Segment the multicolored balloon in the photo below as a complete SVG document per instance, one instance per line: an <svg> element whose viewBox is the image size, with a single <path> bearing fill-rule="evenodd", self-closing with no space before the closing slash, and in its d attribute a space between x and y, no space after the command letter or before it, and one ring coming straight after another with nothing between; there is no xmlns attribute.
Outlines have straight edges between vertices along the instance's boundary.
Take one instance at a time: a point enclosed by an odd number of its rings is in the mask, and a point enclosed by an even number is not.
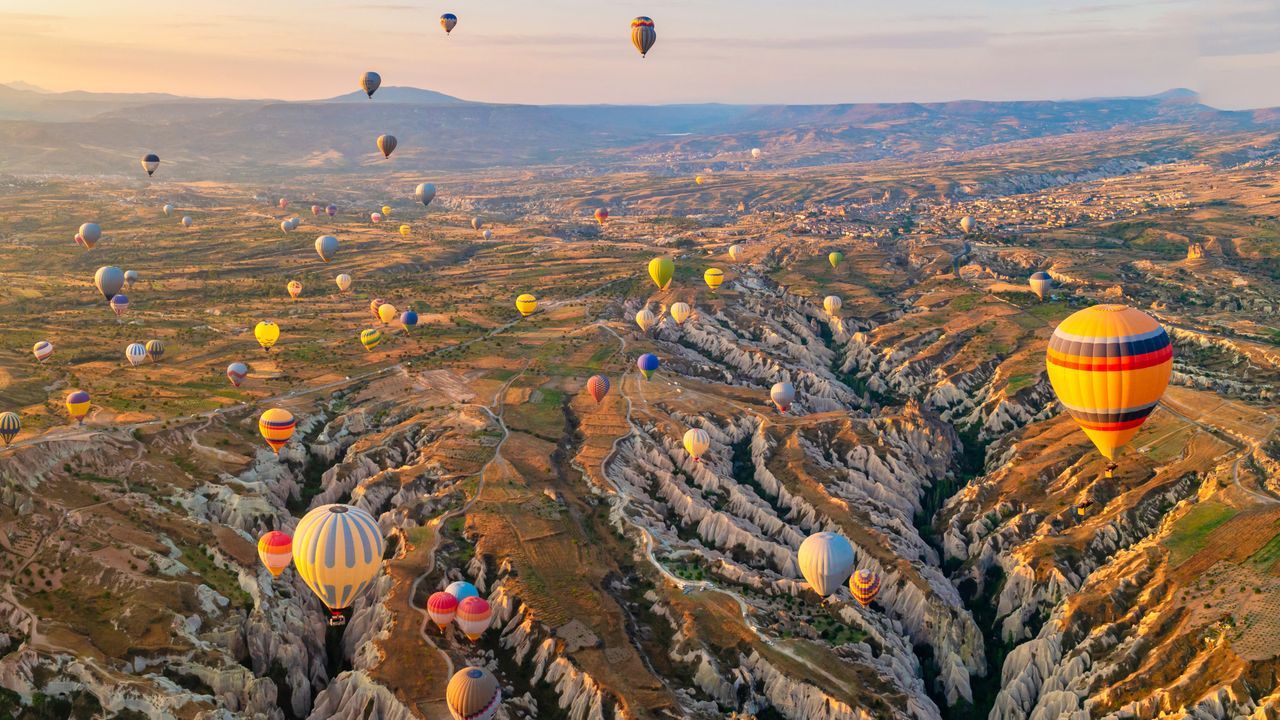
<svg viewBox="0 0 1280 720"><path fill-rule="evenodd" d="M657 40L654 22L650 17L640 16L631 20L631 36L633 44L644 58Z"/></svg>
<svg viewBox="0 0 1280 720"><path fill-rule="evenodd" d="M866 607L872 602L879 592L881 585L881 579L879 575L867 569L860 569L850 577L849 584L852 595L861 606Z"/></svg>
<svg viewBox="0 0 1280 720"><path fill-rule="evenodd" d="M267 410L260 416L259 425L259 432L276 455L294 434L296 427L296 420L292 413L280 408L272 408Z"/></svg>
<svg viewBox="0 0 1280 720"><path fill-rule="evenodd" d="M689 304L682 302L675 302L669 308L669 313L672 318L678 325L682 325L691 315L692 309Z"/></svg>
<svg viewBox="0 0 1280 720"><path fill-rule="evenodd" d="M640 356L637 360L637 367L646 380L650 379L655 371L657 371L660 365L660 360L655 354L647 353Z"/></svg>
<svg viewBox="0 0 1280 720"><path fill-rule="evenodd" d="M292 537L284 532L274 530L265 534L259 539L257 547L260 560L273 577L277 577L292 563Z"/></svg>
<svg viewBox="0 0 1280 720"><path fill-rule="evenodd" d="M771 399L780 412L786 412L790 407L795 397L795 387L789 382L780 382L775 384L771 387L770 394Z"/></svg>
<svg viewBox="0 0 1280 720"><path fill-rule="evenodd" d="M296 299L301 295L303 288L302 284L299 281L294 280L287 282L287 291L292 299Z"/></svg>
<svg viewBox="0 0 1280 720"><path fill-rule="evenodd" d="M2 438L6 447L10 445L11 441L20 433L22 426L20 416L13 412L5 412L0 415L0 438Z"/></svg>
<svg viewBox="0 0 1280 720"><path fill-rule="evenodd" d="M609 217L609 212L607 208L599 208L594 211L594 218L599 225L603 225Z"/></svg>
<svg viewBox="0 0 1280 720"><path fill-rule="evenodd" d="M141 166L146 172L149 177L153 175L160 163L160 158L155 153L150 153L143 156L140 161Z"/></svg>
<svg viewBox="0 0 1280 720"><path fill-rule="evenodd" d="M439 591L432 594L427 600L427 612L432 621L443 631L454 619L459 602L455 596L447 592Z"/></svg>
<svg viewBox="0 0 1280 720"><path fill-rule="evenodd" d="M724 283L724 275L723 271L717 268L710 268L704 272L704 281L712 291L716 290Z"/></svg>
<svg viewBox="0 0 1280 720"><path fill-rule="evenodd" d="M701 458L710 447L710 436L704 429L698 428L691 428L683 435L683 443L687 452L694 458L695 462L700 462Z"/></svg>
<svg viewBox="0 0 1280 720"><path fill-rule="evenodd" d="M436 186L432 183L427 183L423 182L416 186L414 193L415 200L424 206L428 206L434 198L436 194Z"/></svg>
<svg viewBox="0 0 1280 720"><path fill-rule="evenodd" d="M32 351L36 359L40 362L42 362L52 355L54 350L53 344L48 341L42 340L36 342L33 346Z"/></svg>
<svg viewBox="0 0 1280 720"><path fill-rule="evenodd" d="M148 340L145 346L147 356L153 363L158 362L165 352L165 347L162 341L156 339Z"/></svg>
<svg viewBox="0 0 1280 720"><path fill-rule="evenodd" d="M188 228L192 227L193 223L193 219L189 216L185 216L181 219L181 223L184 228Z"/></svg>
<svg viewBox="0 0 1280 720"><path fill-rule="evenodd" d="M67 395L65 402L68 413L71 419L76 420L78 424L83 424L83 420L89 410L91 402L90 395L86 392L82 390L74 390Z"/></svg>
<svg viewBox="0 0 1280 720"><path fill-rule="evenodd" d="M115 294L108 303L117 317L120 317L126 314L130 303L129 298L123 294Z"/></svg>
<svg viewBox="0 0 1280 720"><path fill-rule="evenodd" d="M410 330L418 324L418 314L412 310L405 310L400 317L400 323L406 330Z"/></svg>
<svg viewBox="0 0 1280 720"><path fill-rule="evenodd" d="M460 602L468 597L475 597L479 596L479 592L475 585L469 582L460 580L451 582L446 588L445 592L450 594Z"/></svg>
<svg viewBox="0 0 1280 720"><path fill-rule="evenodd" d="M443 13L440 18L440 24L448 36L457 24L457 18L455 14L451 13Z"/></svg>
<svg viewBox="0 0 1280 720"><path fill-rule="evenodd" d="M87 248L92 248L100 239L102 234L100 227L97 223L84 223L79 228L77 233Z"/></svg>
<svg viewBox="0 0 1280 720"><path fill-rule="evenodd" d="M337 215L338 210L337 206L333 204L328 204L325 209L325 212L328 217L333 217Z"/></svg>
<svg viewBox="0 0 1280 720"><path fill-rule="evenodd" d="M1053 286L1053 282L1052 277L1046 272L1042 271L1038 271L1029 278L1029 284L1032 290L1038 297L1042 302Z"/></svg>
<svg viewBox="0 0 1280 720"><path fill-rule="evenodd" d="M378 329L375 328L362 331L359 339L362 345L370 352L378 346L383 341L383 333Z"/></svg>
<svg viewBox="0 0 1280 720"><path fill-rule="evenodd" d="M836 269L843 260L845 255L840 251L835 251L828 254L828 260L832 268Z"/></svg>
<svg viewBox="0 0 1280 720"><path fill-rule="evenodd" d="M657 322L657 318L653 312L646 306L636 313L635 321L643 332L648 332L651 328L655 326Z"/></svg>
<svg viewBox="0 0 1280 720"><path fill-rule="evenodd" d="M246 379L249 369L245 363L241 362L233 362L227 367L226 374L227 377L234 387L240 387L241 383Z"/></svg>
<svg viewBox="0 0 1280 720"><path fill-rule="evenodd" d="M352 277L348 274L345 273L335 276L335 284L341 292L345 292L352 284Z"/></svg>
<svg viewBox="0 0 1280 720"><path fill-rule="evenodd" d="M1099 305L1075 312L1059 324L1050 340L1047 355L1047 370L1051 384L1059 400L1104 457L1113 462L1118 451L1136 435L1142 425L1158 404L1169 383L1172 366L1173 350L1169 336L1156 320L1139 310L1122 305Z"/></svg>
<svg viewBox="0 0 1280 720"><path fill-rule="evenodd" d="M491 720L497 715L502 703L501 686L491 672L481 667L465 667L454 674L447 685L446 694L446 703L453 720Z"/></svg>
<svg viewBox="0 0 1280 720"><path fill-rule="evenodd" d="M729 246L728 253L731 261L737 262L741 260L743 251L742 245L737 244Z"/></svg>
<svg viewBox="0 0 1280 720"><path fill-rule="evenodd" d="M135 367L143 363L146 359L146 350L144 345L139 343L132 343L126 347L126 358L131 365Z"/></svg>
<svg viewBox="0 0 1280 720"><path fill-rule="evenodd" d="M455 621L461 631L472 641L478 640L489 627L492 616L492 609L487 600L477 596L464 598L460 601L455 614Z"/></svg>
<svg viewBox="0 0 1280 720"><path fill-rule="evenodd" d="M610 383L607 377L600 375L595 375L588 379L586 386L587 391L595 400L598 405L607 394L610 388Z"/></svg>
<svg viewBox="0 0 1280 720"><path fill-rule="evenodd" d="M126 289L132 289L133 285L139 280L139 275L137 271L133 270L127 270L124 274L125 285Z"/></svg>
<svg viewBox="0 0 1280 720"><path fill-rule="evenodd" d="M99 268L95 273L94 282L95 286L103 296L105 300L109 301L122 289L124 282L124 276L123 272L120 268L112 266L105 266Z"/></svg>

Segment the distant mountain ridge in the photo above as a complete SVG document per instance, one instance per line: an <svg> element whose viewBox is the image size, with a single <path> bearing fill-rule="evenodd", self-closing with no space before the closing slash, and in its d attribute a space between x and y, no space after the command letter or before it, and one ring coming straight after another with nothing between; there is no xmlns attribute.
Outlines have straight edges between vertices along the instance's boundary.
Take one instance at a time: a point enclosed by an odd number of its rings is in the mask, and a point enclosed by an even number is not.
<svg viewBox="0 0 1280 720"><path fill-rule="evenodd" d="M859 103L816 105L526 105L473 102L426 89L386 86L369 99L359 90L328 99L301 101L184 98L166 94L92 93L46 93L0 86L0 169L13 173L64 172L114 174L131 171L137 156L154 151L166 160L159 176L183 179L320 172L354 172L375 159L372 140L382 133L395 134L401 143L392 160L443 170L545 164L624 167L680 173L706 168L741 168L745 150L760 146L767 152L760 167L783 167L881 159L942 150L962 151L1002 143L1083 132L1099 132L1162 126L1184 126L1206 132L1237 132L1280 128L1280 110L1222 111L1203 104L1195 92L1177 88L1154 96L1056 101L956 101L936 103Z"/></svg>

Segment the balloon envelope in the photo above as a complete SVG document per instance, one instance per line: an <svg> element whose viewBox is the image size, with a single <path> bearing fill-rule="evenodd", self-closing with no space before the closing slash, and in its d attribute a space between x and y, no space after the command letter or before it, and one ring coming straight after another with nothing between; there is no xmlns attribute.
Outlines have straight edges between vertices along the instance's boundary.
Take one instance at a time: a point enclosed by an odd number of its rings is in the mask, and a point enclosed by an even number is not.
<svg viewBox="0 0 1280 720"><path fill-rule="evenodd" d="M879 575L868 569L860 569L850 577L849 584L851 592L856 600L864 607L868 606L874 599L880 590L881 580Z"/></svg>
<svg viewBox="0 0 1280 720"><path fill-rule="evenodd" d="M803 541L798 551L797 559L800 571L811 587L821 596L826 597L837 591L850 575L854 561L854 550L848 540L842 536L831 532L820 532L810 536Z"/></svg>
<svg viewBox="0 0 1280 720"><path fill-rule="evenodd" d="M377 72L369 71L363 74L360 80L360 86L366 93L370 99L381 83L381 77Z"/></svg>
<svg viewBox="0 0 1280 720"><path fill-rule="evenodd" d="M228 367L226 371L226 375L234 387L239 387L246 377L249 370L248 366L242 362L233 362Z"/></svg>
<svg viewBox="0 0 1280 720"><path fill-rule="evenodd" d="M646 307L638 311L635 317L635 321L642 331L646 332L656 324L657 319L652 311Z"/></svg>
<svg viewBox="0 0 1280 720"><path fill-rule="evenodd" d="M691 428L684 433L683 443L686 450L696 461L700 460L710 446L710 436L706 431L700 428Z"/></svg>
<svg viewBox="0 0 1280 720"><path fill-rule="evenodd" d="M258 542L258 552L260 560L273 577L278 577L289 565L292 561L292 536L279 531L270 531L262 536Z"/></svg>
<svg viewBox="0 0 1280 720"><path fill-rule="evenodd" d="M458 671L449 681L446 691L446 703L453 720L491 720L497 713L501 706L502 697L501 688L497 680L487 669L480 667L467 667Z"/></svg>
<svg viewBox="0 0 1280 720"><path fill-rule="evenodd" d="M660 360L655 354L647 353L640 356L637 360L637 367L646 379L650 379L652 375L660 366Z"/></svg>
<svg viewBox="0 0 1280 720"><path fill-rule="evenodd" d="M723 271L717 268L710 268L704 272L704 281L710 289L714 291L724 283L724 275Z"/></svg>
<svg viewBox="0 0 1280 720"><path fill-rule="evenodd" d="M1039 299L1044 300L1046 296L1052 287L1053 282L1051 277L1047 272L1039 271L1030 276L1029 284L1033 292L1037 295Z"/></svg>
<svg viewBox="0 0 1280 720"><path fill-rule="evenodd" d="M677 302L670 305L669 312L673 320L680 326L690 317L692 310L691 306L683 302Z"/></svg>
<svg viewBox="0 0 1280 720"><path fill-rule="evenodd" d="M828 295L823 302L823 306L827 314L834 317L842 309L842 301L840 297L835 295Z"/></svg>
<svg viewBox="0 0 1280 720"><path fill-rule="evenodd" d="M76 390L69 393L66 398L65 404L70 418L76 420L79 424L83 424L83 418L87 415L91 401L88 393L81 390Z"/></svg>
<svg viewBox="0 0 1280 720"><path fill-rule="evenodd" d="M603 399L608 392L610 388L609 380L603 375L596 375L589 378L586 384L586 388L588 392L595 400L598 404Z"/></svg>
<svg viewBox="0 0 1280 720"><path fill-rule="evenodd" d="M1141 311L1122 305L1099 305L1075 312L1059 324L1050 340L1046 360L1049 379L1058 399L1103 455L1112 461L1119 449L1132 439L1163 396L1171 375L1173 351L1169 336L1156 320Z"/></svg>
<svg viewBox="0 0 1280 720"><path fill-rule="evenodd" d="M157 155L152 153L142 157L140 162L143 169L147 172L148 176L152 176L160 163L160 159Z"/></svg>
<svg viewBox="0 0 1280 720"><path fill-rule="evenodd" d="M260 433L272 450L277 454L293 435L296 427L296 421L293 415L289 411L279 408L272 408L267 410L260 416L259 425Z"/></svg>
<svg viewBox="0 0 1280 720"><path fill-rule="evenodd" d="M379 150L384 154L384 158L389 158L390 154L394 151L397 145L397 140L393 135L383 134L378 137L376 143Z"/></svg>
<svg viewBox="0 0 1280 720"><path fill-rule="evenodd" d="M6 446L10 444L12 440L21 430L21 421L20 416L13 412L4 412L0 417L0 438L2 438Z"/></svg>
<svg viewBox="0 0 1280 720"><path fill-rule="evenodd" d="M33 353L37 360L42 362L53 354L54 346L50 342L42 340L37 342L33 345Z"/></svg>
<svg viewBox="0 0 1280 720"><path fill-rule="evenodd" d="M459 603L455 616L455 621L459 628L471 641L477 640L488 629L492 616L492 609L489 603L483 598L477 596L462 599Z"/></svg>
<svg viewBox="0 0 1280 720"><path fill-rule="evenodd" d="M784 412L788 410L795 397L795 388L790 382L780 382L773 385L770 392L771 399L780 411Z"/></svg>
<svg viewBox="0 0 1280 720"><path fill-rule="evenodd" d="M440 19L440 24L448 35L457 24L457 18L455 14L451 13L443 13Z"/></svg>
<svg viewBox="0 0 1280 720"><path fill-rule="evenodd" d="M261 346L265 351L269 351L279 338L280 330L276 323L268 321L262 321L257 324L254 331L255 337Z"/></svg>
<svg viewBox="0 0 1280 720"><path fill-rule="evenodd" d="M153 339L148 341L145 346L147 357L153 362L157 362L163 355L166 350L162 341Z"/></svg>
<svg viewBox="0 0 1280 720"><path fill-rule="evenodd" d="M133 343L127 346L125 354L128 361L131 365L136 367L145 361L147 356L145 346L139 343Z"/></svg>
<svg viewBox="0 0 1280 720"><path fill-rule="evenodd" d="M301 295L303 287L301 283L295 280L287 283L287 290L291 298L295 299Z"/></svg>
<svg viewBox="0 0 1280 720"><path fill-rule="evenodd" d="M434 198L436 194L436 186L432 183L420 183L415 189L414 194L415 200L424 206L428 206Z"/></svg>
<svg viewBox="0 0 1280 720"><path fill-rule="evenodd" d="M832 268L837 268L844 258L844 253L837 251L829 253L828 260Z"/></svg>
<svg viewBox="0 0 1280 720"><path fill-rule="evenodd" d="M427 606L428 614L434 623L442 630L454 620L459 600L450 593L443 591L434 592L428 599Z"/></svg>
<svg viewBox="0 0 1280 720"><path fill-rule="evenodd" d="M101 231L100 226L96 223L84 223L79 227L78 232L84 242L90 247L98 241L101 237Z"/></svg>
<svg viewBox="0 0 1280 720"><path fill-rule="evenodd" d="M651 260L648 266L648 271L651 278L659 290L665 289L670 283L674 274L674 263L672 259L668 257L658 257Z"/></svg>
<svg viewBox="0 0 1280 720"><path fill-rule="evenodd" d="M633 44L643 57L647 57L647 52L651 49L656 41L656 33L653 20L649 17L641 16L633 19L631 23L631 35Z"/></svg>
<svg viewBox="0 0 1280 720"><path fill-rule="evenodd" d="M382 332L378 329L367 329L361 332L360 341L367 351L371 351L377 347L382 341L383 337Z"/></svg>
<svg viewBox="0 0 1280 720"><path fill-rule="evenodd" d="M528 292L517 297L515 304L518 311L523 317L527 317L537 310L538 302L536 297Z"/></svg>
<svg viewBox="0 0 1280 720"><path fill-rule="evenodd" d="M294 563L299 576L330 610L335 612L349 607L360 594L375 579L381 568L384 546L382 533L375 519L365 510L350 505L332 504L318 507L308 512L298 524L294 534L292 548Z"/></svg>
<svg viewBox="0 0 1280 720"><path fill-rule="evenodd" d="M476 597L480 594L478 590L472 583L465 581L454 581L447 586L445 591L455 597L459 602L468 597Z"/></svg>
<svg viewBox="0 0 1280 720"><path fill-rule="evenodd" d="M321 257L324 262L329 262L338 250L339 244L337 238L331 235L325 235L317 238L315 242L315 247L317 254Z"/></svg>
<svg viewBox="0 0 1280 720"><path fill-rule="evenodd" d="M352 285L352 277L348 274L344 273L336 276L335 279L335 283L340 291L345 291Z"/></svg>

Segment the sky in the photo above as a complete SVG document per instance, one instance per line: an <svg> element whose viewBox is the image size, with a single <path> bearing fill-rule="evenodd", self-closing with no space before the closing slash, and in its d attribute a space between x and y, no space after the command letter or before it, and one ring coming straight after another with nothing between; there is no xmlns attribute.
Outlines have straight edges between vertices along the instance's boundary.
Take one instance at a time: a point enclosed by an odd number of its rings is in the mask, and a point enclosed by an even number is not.
<svg viewBox="0 0 1280 720"><path fill-rule="evenodd" d="M212 0L0 0L0 82L22 81L52 90L150 91L209 97L316 99L352 92L364 70L377 70L387 85L412 85L480 101L532 103L808 103L1050 99L1151 94L1176 87L1197 89L1207 103L1223 108L1280 107L1280 0L695 0ZM658 42L646 60L630 46L629 20L642 13L655 19ZM458 14L458 27L447 38L437 21L443 11Z"/></svg>

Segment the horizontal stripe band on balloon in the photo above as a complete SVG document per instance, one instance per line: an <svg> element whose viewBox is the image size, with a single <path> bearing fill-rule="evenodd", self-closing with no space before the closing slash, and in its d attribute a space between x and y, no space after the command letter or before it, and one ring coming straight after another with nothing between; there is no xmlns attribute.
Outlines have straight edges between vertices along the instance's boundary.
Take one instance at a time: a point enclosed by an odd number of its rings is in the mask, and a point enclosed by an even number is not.
<svg viewBox="0 0 1280 720"><path fill-rule="evenodd" d="M1114 425L1136 426L1152 413L1157 403L1153 402L1145 405L1131 408L1111 409L1087 408L1079 408L1063 403L1071 416L1083 425L1099 426Z"/></svg>
<svg viewBox="0 0 1280 720"><path fill-rule="evenodd" d="M1160 365L1171 360L1173 354L1171 345L1146 353L1130 355L1118 355L1113 352L1107 352L1106 348L1094 355L1082 355L1076 352L1064 352L1054 347L1052 341L1046 358L1049 364L1068 369L1096 372L1112 372L1128 370L1138 370ZM1081 349L1072 347L1072 351Z"/></svg>
<svg viewBox="0 0 1280 720"><path fill-rule="evenodd" d="M296 421L292 419L285 421L261 420L260 425L261 428L272 430L288 430L293 429L296 425Z"/></svg>
<svg viewBox="0 0 1280 720"><path fill-rule="evenodd" d="M1067 332L1060 328L1055 331L1049 343L1050 350L1066 355L1086 357L1119 357L1151 353L1170 346L1170 338L1161 326L1150 331L1134 335L1110 337L1082 336Z"/></svg>

